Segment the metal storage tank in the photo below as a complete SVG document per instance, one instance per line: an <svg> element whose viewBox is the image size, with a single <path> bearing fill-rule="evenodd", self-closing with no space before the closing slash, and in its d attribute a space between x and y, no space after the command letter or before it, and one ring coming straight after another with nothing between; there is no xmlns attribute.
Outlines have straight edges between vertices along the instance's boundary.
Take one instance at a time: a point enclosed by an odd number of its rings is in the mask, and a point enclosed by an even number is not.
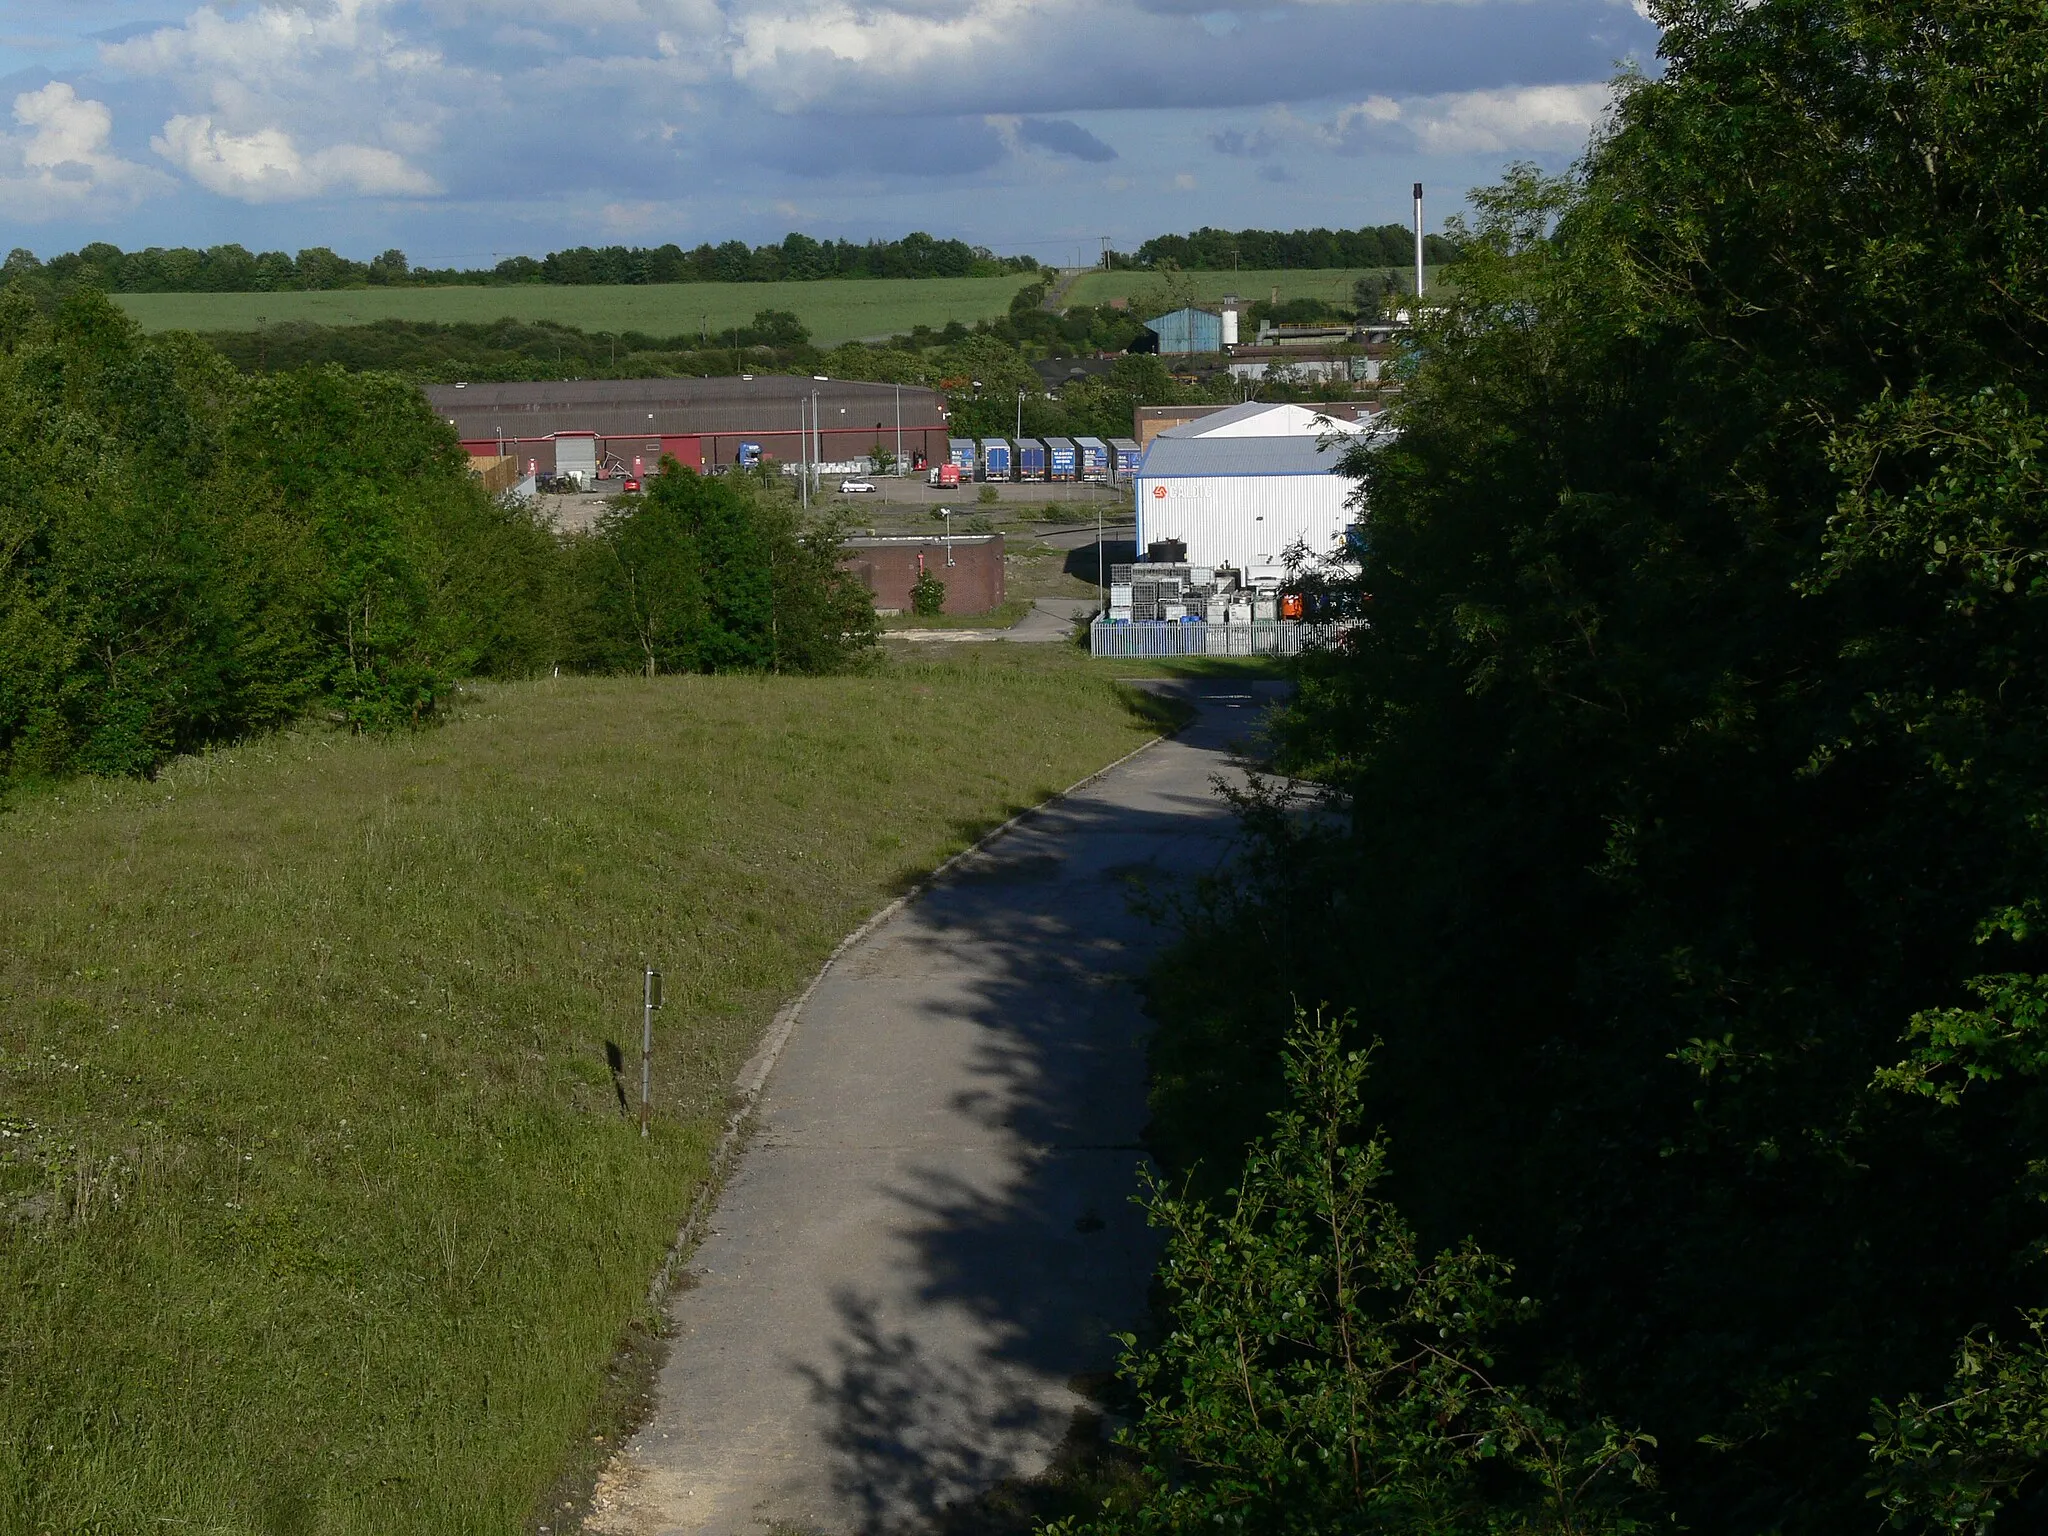
<svg viewBox="0 0 2048 1536"><path fill-rule="evenodd" d="M1035 440L1021 439L1016 443L1018 475L1020 479L1028 481L1044 481L1047 476L1047 451L1044 444Z"/></svg>
<svg viewBox="0 0 2048 1536"><path fill-rule="evenodd" d="M1091 481L1106 481L1109 477L1111 460L1108 445L1096 437L1077 437L1074 442L1078 452L1077 468L1081 479Z"/></svg>
<svg viewBox="0 0 2048 1536"><path fill-rule="evenodd" d="M1056 481L1071 481L1077 477L1077 451L1074 443L1065 438L1050 437L1045 440L1048 453L1049 479Z"/></svg>
<svg viewBox="0 0 2048 1536"><path fill-rule="evenodd" d="M1159 337L1160 355L1194 355L1221 352L1223 345L1223 317L1213 312L1192 307L1185 307L1143 322Z"/></svg>
<svg viewBox="0 0 2048 1536"><path fill-rule="evenodd" d="M984 469L984 479L994 482L1009 482L1012 477L1012 458L1011 447L1008 441L1000 438L982 439L980 444Z"/></svg>
<svg viewBox="0 0 2048 1536"><path fill-rule="evenodd" d="M975 440L967 438L949 438L949 462L960 469L964 478L971 476L976 468L977 457Z"/></svg>

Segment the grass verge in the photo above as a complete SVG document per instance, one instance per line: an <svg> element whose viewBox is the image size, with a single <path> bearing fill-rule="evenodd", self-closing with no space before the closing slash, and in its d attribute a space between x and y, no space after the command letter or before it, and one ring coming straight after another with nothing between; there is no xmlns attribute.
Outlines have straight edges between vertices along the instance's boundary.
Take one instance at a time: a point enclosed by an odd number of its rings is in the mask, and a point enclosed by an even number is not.
<svg viewBox="0 0 2048 1536"><path fill-rule="evenodd" d="M526 322L553 321L597 333L633 330L663 338L704 333L715 345L720 331L746 324L762 309L795 312L820 347L858 338L909 332L918 323L939 329L953 319L967 325L1003 314L1027 275L988 278L888 279L769 283L699 283L607 286L523 285L492 287L383 288L277 293L116 295L116 302L146 330L247 331L294 321L341 327L391 319L431 323L492 322L506 317Z"/></svg>
<svg viewBox="0 0 2048 1536"><path fill-rule="evenodd" d="M175 764L155 783L81 783L19 800L0 826L0 1530L507 1533L528 1525L604 1409L607 1379L717 1136L728 1082L769 1017L847 930L901 885L1012 812L1134 747L1155 727L1106 676L1070 658L977 656L898 662L856 679L567 680L482 689L454 725L425 736L373 742L306 731ZM666 969L669 1005L656 1019L656 1133L643 1142L633 1120L641 964Z"/></svg>

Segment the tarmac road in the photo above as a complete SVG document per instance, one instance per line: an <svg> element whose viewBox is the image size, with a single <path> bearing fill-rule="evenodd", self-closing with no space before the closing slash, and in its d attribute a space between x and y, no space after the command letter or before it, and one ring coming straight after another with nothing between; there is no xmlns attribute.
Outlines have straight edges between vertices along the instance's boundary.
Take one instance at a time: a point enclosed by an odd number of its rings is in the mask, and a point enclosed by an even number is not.
<svg viewBox="0 0 2048 1536"><path fill-rule="evenodd" d="M671 1308L675 1344L659 1380L657 1411L602 1478L585 1529L634 1536L678 1532L762 1536L773 1526L844 1536L909 1530L1005 1478L1043 1471L1083 1402L1070 1383L1114 1363L1113 1332L1141 1321L1155 1246L1132 1196L1144 1115L1144 1021L1129 983L1161 943L1161 931L1131 909L1133 892L1181 888L1227 856L1234 825L1211 780L1236 773L1229 746L1251 734L1277 683L1168 683L1198 707L1194 722L979 848L839 959L804 1008L762 1094L759 1125Z"/></svg>

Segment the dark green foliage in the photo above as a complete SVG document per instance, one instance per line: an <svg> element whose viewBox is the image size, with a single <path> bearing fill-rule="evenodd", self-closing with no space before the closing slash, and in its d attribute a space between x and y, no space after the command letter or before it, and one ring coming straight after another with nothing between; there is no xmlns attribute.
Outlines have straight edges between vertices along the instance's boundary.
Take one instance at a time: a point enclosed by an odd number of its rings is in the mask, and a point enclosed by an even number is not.
<svg viewBox="0 0 2048 1536"><path fill-rule="evenodd" d="M816 673L844 670L876 642L877 624L869 593L839 561L839 532L832 524L805 526L787 489L763 475L698 476L670 459L644 496L626 499L587 536L569 541L571 659L585 670L661 673L741 670Z"/></svg>
<svg viewBox="0 0 2048 1536"><path fill-rule="evenodd" d="M859 278L995 276L1038 269L1030 256L1000 257L983 248L915 232L897 241L819 241L793 232L780 243L751 248L737 241L685 251L672 243L654 248L573 248L540 258L513 257L481 270L413 268L402 251L388 250L365 263L347 259L325 248L255 254L234 243L205 249L157 248L128 252L102 241L42 262L24 248L12 251L0 276L63 290L86 286L109 292L269 292L392 286L496 285L515 284L623 285L711 281L777 281Z"/></svg>
<svg viewBox="0 0 2048 1536"><path fill-rule="evenodd" d="M909 588L913 614L922 617L936 616L942 612L946 593L945 585L930 569L921 572L918 580Z"/></svg>
<svg viewBox="0 0 2048 1536"><path fill-rule="evenodd" d="M1372 530L1358 593L1372 621L1340 652L1310 661L1283 736L1287 759L1349 797L1348 835L1271 839L1246 883L1197 907L1198 988L1162 973L1159 1122L1168 1156L1231 1159L1278 1092L1279 995L1332 999L1385 1041L1367 1097L1404 1155L1391 1187L1431 1245L1468 1234L1511 1260L1544 1310L1517 1341L1514 1380L1580 1382L1588 1410L1655 1435L1669 1507L1694 1532L1868 1530L1874 1488L1902 1528L1967 1528L2005 1500L2004 1528L2042 1523L2041 1362L2022 1319L2045 1301L2041 1099L2024 978L2048 971L2041 916L2048 899L2048 457L2040 404L2048 395L2048 176L2035 123L2048 31L2019 0L1717 0L1664 8L1666 73L1626 85L1614 128L1570 178L1521 173L1479 195L1452 308L1422 333L1393 445L1361 456ZM1980 1076L1953 1104L1910 1086L1954 1083Z"/></svg>
<svg viewBox="0 0 2048 1536"><path fill-rule="evenodd" d="M190 339L145 340L104 297L87 289L64 300L48 323L15 301L3 305L10 342L0 381L0 762L9 774L144 773L172 753L277 723L318 704L358 728L422 719L460 675L538 666L552 642L523 599L521 572L546 563L547 536L476 491L462 457L416 392L393 380L319 372L248 384ZM473 579L484 560L500 568L490 583Z"/></svg>
<svg viewBox="0 0 2048 1536"><path fill-rule="evenodd" d="M1387 1143L1362 1137L1360 1099L1368 1058L1345 1049L1339 1024L1297 1017L1283 1054L1288 1103L1246 1155L1239 1185L1218 1203L1177 1196L1148 1175L1148 1215L1168 1236L1160 1277L1170 1309L1167 1335L1152 1349L1127 1336L1121 1368L1141 1407L1126 1440L1148 1469L1146 1497L1117 1499L1088 1529L1097 1533L1366 1531L1434 1536L1460 1532L1617 1532L1641 1528L1631 1509L1653 1480L1645 1456L1655 1443L1581 1414L1565 1394L1527 1392L1499 1383L1498 1341L1534 1316L1533 1303L1510 1290L1511 1267L1466 1241L1427 1258L1410 1228L1377 1191L1387 1176Z"/></svg>
<svg viewBox="0 0 2048 1536"><path fill-rule="evenodd" d="M874 619L864 591L838 568L836 531L807 527L777 499L674 474L655 484L648 521L621 515L595 544L565 546L524 511L485 496L452 435L410 383L393 375L315 368L245 377L189 337L144 338L104 295L81 289L46 314L17 288L0 295L0 777L148 773L169 756L316 712L358 731L426 721L464 676L522 674L565 660L604 669L830 671L873 640Z"/></svg>
<svg viewBox="0 0 2048 1536"><path fill-rule="evenodd" d="M1146 241L1133 256L1113 255L1112 264L1121 267L1150 267L1166 263L1188 270L1327 269L1408 265L1414 260L1413 229L1399 223L1351 230L1310 229L1290 231L1201 229L1186 235L1162 236ZM1432 265L1453 262L1462 256L1461 242L1453 235L1425 235L1425 261Z"/></svg>

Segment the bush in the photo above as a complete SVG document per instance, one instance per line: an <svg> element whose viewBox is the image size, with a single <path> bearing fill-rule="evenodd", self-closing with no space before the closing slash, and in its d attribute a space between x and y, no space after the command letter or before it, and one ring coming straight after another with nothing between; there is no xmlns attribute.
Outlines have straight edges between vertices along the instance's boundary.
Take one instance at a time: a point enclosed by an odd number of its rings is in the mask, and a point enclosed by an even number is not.
<svg viewBox="0 0 2048 1536"><path fill-rule="evenodd" d="M1385 1141L1362 1137L1360 1098L1369 1056L1343 1049L1344 1023L1297 1014L1284 1051L1288 1102L1248 1154L1239 1186L1218 1203L1172 1194L1156 1174L1145 1172L1149 1220L1168 1234L1160 1275L1168 1312L1164 1339L1147 1349L1128 1334L1119 1370L1141 1407L1122 1439L1145 1468L1145 1496L1116 1499L1086 1530L1099 1536L1192 1531L1450 1533L1603 1533L1639 1528L1630 1508L1653 1481L1644 1455L1653 1442L1577 1413L1569 1392L1534 1393L1503 1385L1495 1356L1502 1338L1535 1315L1533 1303L1508 1289L1512 1268L1468 1241L1426 1258L1414 1233L1377 1191L1388 1174Z"/></svg>
<svg viewBox="0 0 2048 1536"><path fill-rule="evenodd" d="M318 710L357 730L429 719L461 675L530 671L555 650L553 542L525 513L492 504L470 476L459 448L416 390L392 378L327 370L249 381L187 337L147 339L103 296L87 289L44 316L15 292L0 307L0 769L5 776L149 772L169 755Z"/></svg>
<svg viewBox="0 0 2048 1536"><path fill-rule="evenodd" d="M645 496L624 501L588 535L570 542L570 660L586 670L661 673L737 670L814 673L842 670L874 643L877 630L871 596L838 559L839 531L834 523L805 527L786 488L757 473L704 478L666 458Z"/></svg>
<svg viewBox="0 0 2048 1536"><path fill-rule="evenodd" d="M945 585L929 570L924 570L910 590L913 614L923 617L936 616L942 612L946 594Z"/></svg>
<svg viewBox="0 0 2048 1536"><path fill-rule="evenodd" d="M46 314L23 289L0 292L0 777L149 773L169 756L315 712L353 730L384 730L433 720L461 677L525 675L560 660L601 670L833 671L873 644L876 626L869 596L839 564L837 527L804 524L787 493L754 477L707 483L669 463L647 497L620 510L591 539L560 541L526 510L486 496L450 430L405 379L326 367L248 378L190 337L147 338L102 294L82 289Z"/></svg>

